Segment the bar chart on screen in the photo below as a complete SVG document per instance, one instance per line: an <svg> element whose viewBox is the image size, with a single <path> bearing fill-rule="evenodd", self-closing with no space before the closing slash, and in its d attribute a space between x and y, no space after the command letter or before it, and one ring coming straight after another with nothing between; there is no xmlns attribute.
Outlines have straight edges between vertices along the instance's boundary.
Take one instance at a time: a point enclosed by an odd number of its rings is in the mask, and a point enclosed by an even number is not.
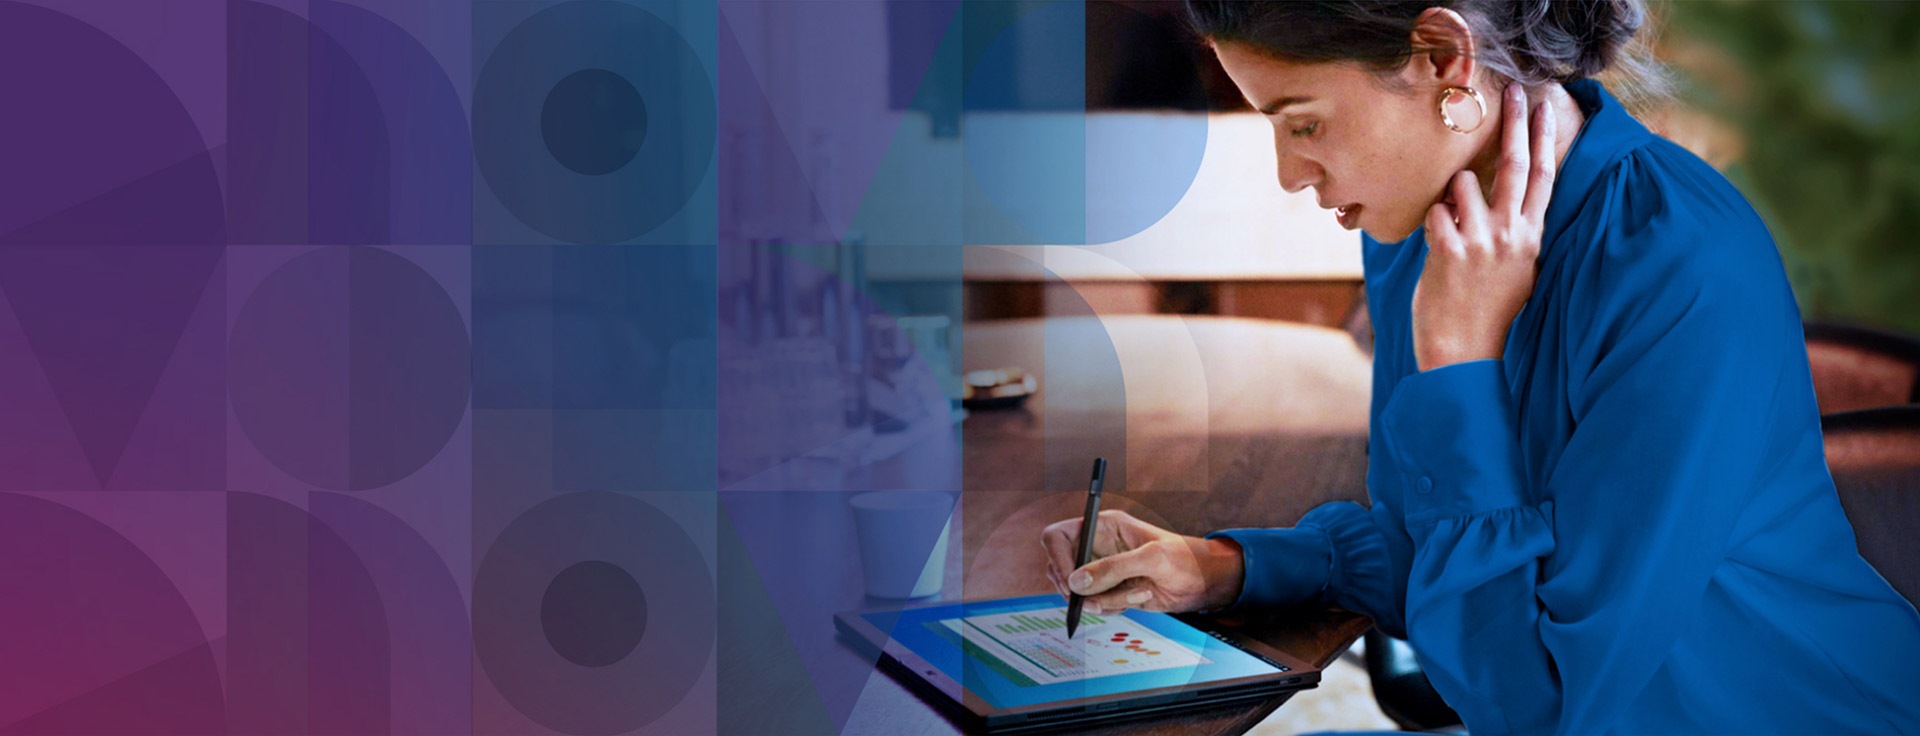
<svg viewBox="0 0 1920 736"><path fill-rule="evenodd" d="M1031 616L1024 614L1007 614L1012 623L1001 623L994 625L1000 634L1016 634L1041 631L1051 629L1065 629L1065 613L1060 616L1051 618ZM1088 625L1096 625L1104 622L1104 618L1091 614L1083 614L1082 623Z"/></svg>
<svg viewBox="0 0 1920 736"><path fill-rule="evenodd" d="M930 623L963 640L965 651L1017 683L1042 685L1116 675L1208 664L1212 661L1183 645L1126 618L1083 615L1078 635L1070 640L1065 637L1065 607L1010 613L998 613L951 619Z"/></svg>

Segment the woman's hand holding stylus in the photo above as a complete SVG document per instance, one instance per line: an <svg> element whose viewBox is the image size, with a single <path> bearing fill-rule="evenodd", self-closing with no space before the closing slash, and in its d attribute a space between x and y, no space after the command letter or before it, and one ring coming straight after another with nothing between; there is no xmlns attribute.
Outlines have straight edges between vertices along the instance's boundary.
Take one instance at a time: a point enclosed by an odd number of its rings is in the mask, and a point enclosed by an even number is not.
<svg viewBox="0 0 1920 736"><path fill-rule="evenodd" d="M1041 534L1046 554L1048 578L1063 597L1072 592L1086 596L1084 613L1111 614L1133 607L1151 611L1176 612L1221 608L1231 605L1239 597L1244 571L1242 554L1233 541L1186 536L1153 526L1121 510L1101 510L1095 528L1094 561L1075 571L1074 560L1081 519L1075 517L1048 525Z"/></svg>
<svg viewBox="0 0 1920 736"><path fill-rule="evenodd" d="M1412 301L1413 344L1420 371L1468 361L1501 358L1510 325L1528 299L1536 280L1544 218L1557 164L1554 116L1544 102L1530 115L1521 87L1514 83L1504 92L1502 143L1490 200L1483 197L1478 177L1469 170L1455 174L1443 199L1430 208L1425 224L1428 255Z"/></svg>

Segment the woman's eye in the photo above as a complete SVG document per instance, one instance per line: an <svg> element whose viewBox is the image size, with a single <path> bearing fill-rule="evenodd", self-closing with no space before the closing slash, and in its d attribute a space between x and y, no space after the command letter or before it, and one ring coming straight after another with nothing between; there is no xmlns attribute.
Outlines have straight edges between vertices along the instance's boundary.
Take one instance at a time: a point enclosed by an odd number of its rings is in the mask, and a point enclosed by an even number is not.
<svg viewBox="0 0 1920 736"><path fill-rule="evenodd" d="M1317 130L1320 123L1316 121L1303 127L1295 128L1290 131L1291 135L1296 138L1305 138L1314 134Z"/></svg>

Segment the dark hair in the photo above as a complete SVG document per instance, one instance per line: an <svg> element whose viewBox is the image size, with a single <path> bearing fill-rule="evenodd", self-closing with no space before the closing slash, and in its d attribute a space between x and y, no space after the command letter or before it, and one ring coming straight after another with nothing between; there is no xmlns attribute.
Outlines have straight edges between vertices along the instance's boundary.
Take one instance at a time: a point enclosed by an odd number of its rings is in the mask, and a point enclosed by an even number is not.
<svg viewBox="0 0 1920 736"><path fill-rule="evenodd" d="M1475 59L1496 74L1529 86L1587 78L1608 70L1607 81L1617 95L1646 104L1666 95L1665 77L1653 61L1639 31L1650 23L1646 0L1187 0L1188 22L1194 32L1212 42L1240 42L1279 59L1304 62L1356 61L1382 72L1397 68L1414 54L1452 49L1415 48L1411 36L1416 20L1429 7L1453 9L1465 19L1475 39Z"/></svg>

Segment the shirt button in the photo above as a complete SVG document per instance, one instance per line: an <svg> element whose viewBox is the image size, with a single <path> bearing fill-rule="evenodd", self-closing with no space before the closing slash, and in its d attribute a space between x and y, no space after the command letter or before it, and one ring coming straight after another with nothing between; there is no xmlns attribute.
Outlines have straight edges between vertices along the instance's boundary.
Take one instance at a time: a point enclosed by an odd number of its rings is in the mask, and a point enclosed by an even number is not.
<svg viewBox="0 0 1920 736"><path fill-rule="evenodd" d="M1418 479L1416 483L1416 489L1419 494L1429 494L1432 490L1433 485L1430 478L1423 476Z"/></svg>

